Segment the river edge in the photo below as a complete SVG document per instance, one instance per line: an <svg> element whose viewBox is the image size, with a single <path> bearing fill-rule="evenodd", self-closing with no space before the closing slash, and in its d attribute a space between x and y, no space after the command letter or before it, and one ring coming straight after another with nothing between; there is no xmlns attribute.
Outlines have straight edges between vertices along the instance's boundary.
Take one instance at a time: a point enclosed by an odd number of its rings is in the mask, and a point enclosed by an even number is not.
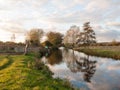
<svg viewBox="0 0 120 90"><path fill-rule="evenodd" d="M112 50L108 49L101 49L97 48L99 49L95 48L96 49L92 48L85 48L81 47L83 48L73 48L73 50L80 52L82 52L89 55L94 56L102 57L115 59L118 60L120 60L120 51L116 51L111 49Z"/></svg>
<svg viewBox="0 0 120 90"><path fill-rule="evenodd" d="M52 75L53 75L52 73L46 65L42 64L40 60L35 58L33 55L26 55L28 56L20 55L3 55L1 56L0 57L0 63L4 63L0 65L0 74L1 72L0 79L0 85L1 89L16 89L21 90L19 89L26 90L74 90L74 89L67 80L63 80L58 78L53 78Z"/></svg>

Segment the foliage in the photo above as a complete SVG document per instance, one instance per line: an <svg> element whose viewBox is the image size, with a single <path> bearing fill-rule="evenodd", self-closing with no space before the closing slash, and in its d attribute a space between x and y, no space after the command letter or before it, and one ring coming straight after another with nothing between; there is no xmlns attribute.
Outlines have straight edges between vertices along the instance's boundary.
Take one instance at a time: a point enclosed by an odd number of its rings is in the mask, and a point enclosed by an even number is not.
<svg viewBox="0 0 120 90"><path fill-rule="evenodd" d="M49 41L48 41L46 41L42 43L41 42L42 46L50 46L48 47L53 46Z"/></svg>
<svg viewBox="0 0 120 90"><path fill-rule="evenodd" d="M117 42L114 38L111 43L112 47L113 46L117 45Z"/></svg>
<svg viewBox="0 0 120 90"><path fill-rule="evenodd" d="M40 39L43 35L43 30L41 29L31 29L27 34L26 39L26 43L25 41L26 47L25 45L24 55L28 54L28 48L30 45L35 46L39 46L40 44Z"/></svg>
<svg viewBox="0 0 120 90"><path fill-rule="evenodd" d="M61 33L57 32L49 32L47 33L48 41L55 46L62 44L62 40L63 36Z"/></svg>
<svg viewBox="0 0 120 90"><path fill-rule="evenodd" d="M66 46L69 42L70 45L71 43L73 47L76 42L78 34L79 36L80 31L78 26L74 25L75 26L71 26L69 30L67 32L64 38L63 42Z"/></svg>
<svg viewBox="0 0 120 90"><path fill-rule="evenodd" d="M43 35L43 30L41 29L31 29L27 34L26 40L30 42L30 44L37 46L40 45L40 39Z"/></svg>
<svg viewBox="0 0 120 90"><path fill-rule="evenodd" d="M78 39L77 43L80 43L85 45L89 45L97 42L96 41L95 33L91 26L90 27L90 22L86 22L85 24L84 22L83 28L83 32L79 33L81 34L77 36L80 38Z"/></svg>

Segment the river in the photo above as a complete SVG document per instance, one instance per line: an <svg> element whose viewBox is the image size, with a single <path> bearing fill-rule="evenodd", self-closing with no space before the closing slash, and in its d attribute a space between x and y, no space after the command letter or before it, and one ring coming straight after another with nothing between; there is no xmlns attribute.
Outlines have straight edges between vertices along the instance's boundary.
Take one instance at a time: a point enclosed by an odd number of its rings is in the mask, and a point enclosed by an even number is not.
<svg viewBox="0 0 120 90"><path fill-rule="evenodd" d="M42 58L42 60L49 68L54 74L53 77L56 78L66 79L70 81L70 82L73 86L81 89L82 90L120 90L120 60L117 60L109 58L103 58L94 56L90 56L85 54L81 52L74 51L70 49L69 50L64 48L59 48L61 49L55 50L49 55L46 55L48 56Z"/></svg>

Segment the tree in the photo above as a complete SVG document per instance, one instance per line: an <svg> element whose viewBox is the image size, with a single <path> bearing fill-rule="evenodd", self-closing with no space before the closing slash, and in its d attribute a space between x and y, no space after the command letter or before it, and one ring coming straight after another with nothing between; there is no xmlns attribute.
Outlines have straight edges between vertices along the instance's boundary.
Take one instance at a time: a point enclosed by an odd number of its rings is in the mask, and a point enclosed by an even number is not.
<svg viewBox="0 0 120 90"><path fill-rule="evenodd" d="M40 44L45 47L46 46L50 47L53 46L49 41L46 41Z"/></svg>
<svg viewBox="0 0 120 90"><path fill-rule="evenodd" d="M67 32L64 38L63 42L65 45L69 44L73 45L71 46L74 47L76 43L77 39L78 34L79 36L80 30L78 26L74 25L75 26L71 26L69 30Z"/></svg>
<svg viewBox="0 0 120 90"><path fill-rule="evenodd" d="M26 44L24 52L25 56L26 55L28 51L28 47L31 45L35 46L39 46L40 44L40 39L43 35L43 30L41 29L31 29L27 34L25 44Z"/></svg>
<svg viewBox="0 0 120 90"><path fill-rule="evenodd" d="M48 41L52 44L54 45L52 46L57 46L62 44L63 36L61 33L55 32L49 32L47 33Z"/></svg>
<svg viewBox="0 0 120 90"><path fill-rule="evenodd" d="M40 40L43 35L43 30L41 29L32 29L27 33L27 37L26 40L30 42L31 45L38 46L40 45Z"/></svg>
<svg viewBox="0 0 120 90"><path fill-rule="evenodd" d="M114 38L111 42L112 47L113 46L117 45L117 42Z"/></svg>
<svg viewBox="0 0 120 90"><path fill-rule="evenodd" d="M86 22L85 24L84 22L83 28L83 32L80 33L80 35L78 35L79 38L77 42L78 43L86 45L89 45L97 42L96 41L95 33L91 26L90 27L90 22Z"/></svg>
<svg viewBox="0 0 120 90"><path fill-rule="evenodd" d="M26 46L25 44L24 56L25 55L28 53L29 41L27 39L25 42Z"/></svg>
<svg viewBox="0 0 120 90"><path fill-rule="evenodd" d="M15 42L16 36L15 38L15 34L12 34L11 38L11 42Z"/></svg>

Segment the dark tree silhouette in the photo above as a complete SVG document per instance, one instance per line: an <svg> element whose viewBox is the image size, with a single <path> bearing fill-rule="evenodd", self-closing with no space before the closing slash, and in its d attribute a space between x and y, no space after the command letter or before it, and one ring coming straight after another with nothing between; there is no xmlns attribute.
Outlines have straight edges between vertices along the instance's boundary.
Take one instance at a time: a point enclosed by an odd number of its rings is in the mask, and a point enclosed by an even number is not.
<svg viewBox="0 0 120 90"><path fill-rule="evenodd" d="M58 46L62 44L62 43L63 38L62 40L63 36L61 33L57 32L49 32L47 33L48 41L54 46Z"/></svg>
<svg viewBox="0 0 120 90"><path fill-rule="evenodd" d="M77 44L82 44L90 46L89 45L97 42L96 41L95 33L91 26L90 27L90 22L86 22L85 24L84 22L83 28L83 32L82 32L77 36L79 37L77 41Z"/></svg>

